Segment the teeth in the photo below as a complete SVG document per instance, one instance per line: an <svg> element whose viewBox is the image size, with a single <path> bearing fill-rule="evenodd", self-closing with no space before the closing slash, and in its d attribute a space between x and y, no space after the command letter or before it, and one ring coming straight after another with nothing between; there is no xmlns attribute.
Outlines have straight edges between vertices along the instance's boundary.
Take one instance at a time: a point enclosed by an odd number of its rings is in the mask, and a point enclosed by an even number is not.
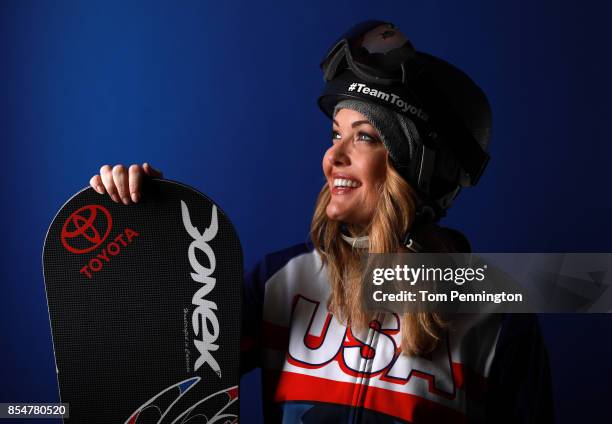
<svg viewBox="0 0 612 424"><path fill-rule="evenodd" d="M359 183L355 181L346 179L334 179L333 182L335 187L350 187L354 188L359 186Z"/></svg>

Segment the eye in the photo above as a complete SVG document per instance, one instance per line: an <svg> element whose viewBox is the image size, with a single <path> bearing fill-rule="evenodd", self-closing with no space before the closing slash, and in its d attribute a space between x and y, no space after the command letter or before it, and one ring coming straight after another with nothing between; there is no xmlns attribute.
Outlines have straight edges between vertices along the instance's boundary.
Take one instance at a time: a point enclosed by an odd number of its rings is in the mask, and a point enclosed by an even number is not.
<svg viewBox="0 0 612 424"><path fill-rule="evenodd" d="M362 141L368 143L377 143L379 140L374 136L367 133L363 131L359 131L357 135L357 141Z"/></svg>
<svg viewBox="0 0 612 424"><path fill-rule="evenodd" d="M342 138L338 131L334 130L332 130L332 142L334 143Z"/></svg>

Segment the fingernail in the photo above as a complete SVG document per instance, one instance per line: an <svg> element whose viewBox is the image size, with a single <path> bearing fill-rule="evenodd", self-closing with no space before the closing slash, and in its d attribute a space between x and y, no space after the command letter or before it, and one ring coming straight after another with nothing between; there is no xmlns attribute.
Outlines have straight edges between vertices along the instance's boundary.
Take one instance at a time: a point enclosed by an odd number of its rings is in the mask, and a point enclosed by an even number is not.
<svg viewBox="0 0 612 424"><path fill-rule="evenodd" d="M95 187L96 191L100 194L103 194L103 190L102 186L99 185Z"/></svg>
<svg viewBox="0 0 612 424"><path fill-rule="evenodd" d="M111 197L114 202L119 202L119 198L116 194L112 194Z"/></svg>
<svg viewBox="0 0 612 424"><path fill-rule="evenodd" d="M123 197L122 200L125 205L127 205L131 202L130 201L129 197L125 196L127 197Z"/></svg>
<svg viewBox="0 0 612 424"><path fill-rule="evenodd" d="M137 203L139 201L139 197L140 198L138 193L136 192L132 193L131 192L131 197L134 203Z"/></svg>

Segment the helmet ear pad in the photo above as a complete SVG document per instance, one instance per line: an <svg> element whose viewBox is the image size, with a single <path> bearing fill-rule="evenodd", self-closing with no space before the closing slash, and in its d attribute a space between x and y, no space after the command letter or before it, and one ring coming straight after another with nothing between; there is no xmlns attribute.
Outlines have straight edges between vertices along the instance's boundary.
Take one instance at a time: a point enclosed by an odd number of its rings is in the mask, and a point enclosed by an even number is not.
<svg viewBox="0 0 612 424"><path fill-rule="evenodd" d="M426 167L422 169L418 166L422 164L423 145L419 143L416 155L409 165L400 165L390 157L390 164L411 186L417 193L419 201L418 213L430 214L430 218L422 217L426 220L436 221L446 215L446 211L461 188L460 180L462 173L461 167L449 148L440 145L434 150L429 148L433 162L428 172ZM422 179L419 178L422 171Z"/></svg>

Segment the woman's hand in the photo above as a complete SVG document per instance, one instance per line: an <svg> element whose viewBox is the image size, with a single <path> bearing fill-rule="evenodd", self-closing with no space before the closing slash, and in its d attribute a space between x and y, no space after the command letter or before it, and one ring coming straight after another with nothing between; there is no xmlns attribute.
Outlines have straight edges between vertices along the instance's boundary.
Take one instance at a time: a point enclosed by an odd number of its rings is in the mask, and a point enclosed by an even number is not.
<svg viewBox="0 0 612 424"><path fill-rule="evenodd" d="M100 169L100 173L93 176L90 180L90 185L100 194L108 193L114 202L122 202L127 205L132 202L137 203L141 197L141 189L143 178L147 177L154 178L162 178L162 172L155 169L145 162L142 166L133 163L127 170L121 163L112 167L109 165L103 165Z"/></svg>

